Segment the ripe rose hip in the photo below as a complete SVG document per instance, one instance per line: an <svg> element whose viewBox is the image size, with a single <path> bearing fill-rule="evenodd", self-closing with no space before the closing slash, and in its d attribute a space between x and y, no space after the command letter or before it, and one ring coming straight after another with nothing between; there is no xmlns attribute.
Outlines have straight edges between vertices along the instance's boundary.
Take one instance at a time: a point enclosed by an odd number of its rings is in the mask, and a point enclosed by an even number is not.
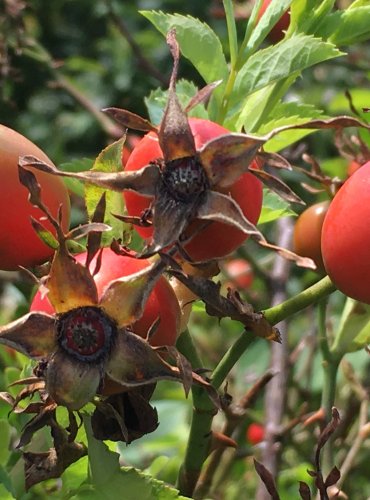
<svg viewBox="0 0 370 500"><path fill-rule="evenodd" d="M315 263L319 272L325 271L321 251L321 236L323 223L329 207L329 201L323 201L315 204L307 208L297 219L294 229L293 240L294 252L305 257L311 258Z"/></svg>
<svg viewBox="0 0 370 500"><path fill-rule="evenodd" d="M194 261L204 261L210 259L217 259L229 254L241 245L247 238L246 234L234 227L218 222L211 222L184 247ZM262 183L252 173L244 173L232 186L220 192L228 194L237 202L246 218L253 224L257 223L261 211L263 194ZM133 150L125 167L125 171L136 171L144 167L153 161L163 156L158 140L155 134L151 132L145 136ZM194 137L195 145L198 149L210 140L230 132L227 129L211 121L198 118L189 118L189 124ZM140 216L149 206L151 200L131 191L124 191L124 196L127 208L128 214L132 216ZM140 235L145 238L150 238L153 232L152 228L136 227ZM186 234L196 231L200 224L200 221L194 221L187 227ZM253 166L258 167L257 161L253 161Z"/></svg>
<svg viewBox="0 0 370 500"><path fill-rule="evenodd" d="M150 343L155 346L175 344L180 325L180 308L176 297L170 285L164 277L161 277L149 297L146 304L143 315L132 327L134 332L143 338L145 338L149 329L159 316L160 322L156 331L151 339ZM98 291L99 299L110 282L124 276L128 276L148 267L149 261L142 259L135 259L128 257L118 255L108 248L104 248L102 256L102 263L99 272L93 277ZM37 292L32 302L30 309L32 311L40 311L53 314L54 311L47 297L42 298L41 292ZM84 263L86 259L86 252L76 256L76 260L80 263ZM90 267L91 271L94 269L95 261L93 261Z"/></svg>
<svg viewBox="0 0 370 500"><path fill-rule="evenodd" d="M31 216L42 224L49 230L54 233L53 227L45 218L43 213L29 202L27 189L20 183L18 175L18 160L20 156L33 155L50 164L50 159L34 144L25 137L10 128L0 125L0 256L0 270L17 270L19 266L28 267L43 263L52 255L53 250L44 243L38 236L31 224ZM68 191L62 180L42 172L37 172L36 177L41 187L43 201L55 217L60 206L62 206L62 220L63 228L67 229L69 225L70 205Z"/></svg>
<svg viewBox="0 0 370 500"><path fill-rule="evenodd" d="M245 289L251 286L254 277L252 268L250 264L244 259L239 258L235 258L228 261L224 263L223 268L229 280L227 284L229 286L240 289Z"/></svg>
<svg viewBox="0 0 370 500"><path fill-rule="evenodd" d="M331 203L324 221L322 232L322 252L324 263L327 273L339 290L348 296L365 303L370 304L370 260L369 256L370 242L370 205L369 201L370 185L370 160L348 178L338 192Z"/></svg>

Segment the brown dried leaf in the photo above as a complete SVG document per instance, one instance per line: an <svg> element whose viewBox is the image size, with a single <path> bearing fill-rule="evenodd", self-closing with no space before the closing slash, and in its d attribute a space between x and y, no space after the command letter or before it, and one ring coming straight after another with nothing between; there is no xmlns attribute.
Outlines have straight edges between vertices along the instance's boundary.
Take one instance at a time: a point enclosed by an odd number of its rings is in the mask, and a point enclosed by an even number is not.
<svg viewBox="0 0 370 500"><path fill-rule="evenodd" d="M92 223L83 224L73 229L66 234L66 239L77 240L83 238L91 233L95 233L95 235L101 235L102 232L110 231L111 227L105 223L91 222Z"/></svg>
<svg viewBox="0 0 370 500"><path fill-rule="evenodd" d="M303 500L311 500L311 492L309 487L305 482L301 481L298 483L300 484L299 488L299 492L302 499Z"/></svg>
<svg viewBox="0 0 370 500"><path fill-rule="evenodd" d="M328 488L336 484L339 480L341 476L341 473L339 469L335 466L334 466L332 470L329 473L325 481L325 487Z"/></svg>
<svg viewBox="0 0 370 500"><path fill-rule="evenodd" d="M199 276L193 276L187 275L179 270L171 269L171 274L173 275L202 300L206 305L206 310L209 315L219 317L217 318L229 317L234 320L239 321L245 326L247 330L251 330L257 336L270 340L280 342L280 336L278 330L274 327L270 325L261 312L257 313L253 311L252 306L243 302L238 295L233 294L226 298L220 294L220 284L217 284L210 280Z"/></svg>
<svg viewBox="0 0 370 500"><path fill-rule="evenodd" d="M254 459L254 464L256 471L261 479L270 495L272 500L280 500L280 497L277 491L276 484L275 486L275 481L270 471L261 463Z"/></svg>
<svg viewBox="0 0 370 500"><path fill-rule="evenodd" d="M318 445L315 456L315 463L317 470L320 470L320 456L321 450L328 440L332 435L335 431L339 425L340 421L340 416L338 411L334 406L332 409L332 419L323 430L319 437Z"/></svg>
<svg viewBox="0 0 370 500"><path fill-rule="evenodd" d="M40 453L24 452L23 456L25 464L25 485L27 490L36 484L45 480L55 478L59 478L65 470L72 464L87 454L87 449L84 444L72 442L66 442L62 448L57 451L54 447L48 450L50 451Z"/></svg>
<svg viewBox="0 0 370 500"><path fill-rule="evenodd" d="M126 128L146 132L152 131L157 132L157 128L147 120L138 115L127 110L114 107L111 107L102 109L103 112L107 114L112 118L118 123Z"/></svg>

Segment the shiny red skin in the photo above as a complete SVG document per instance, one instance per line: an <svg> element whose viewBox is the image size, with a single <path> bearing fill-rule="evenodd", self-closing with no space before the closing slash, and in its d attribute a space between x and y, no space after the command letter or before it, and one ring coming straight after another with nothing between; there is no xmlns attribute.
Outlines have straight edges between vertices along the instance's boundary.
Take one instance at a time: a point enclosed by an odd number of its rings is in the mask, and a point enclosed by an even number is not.
<svg viewBox="0 0 370 500"><path fill-rule="evenodd" d="M268 35L268 37L272 42L277 43L283 39L285 35L285 31L288 29L290 22L290 13L288 9L282 16L278 21L273 27ZM271 0L264 0L262 5L258 13L258 21L264 13L271 2Z"/></svg>
<svg viewBox="0 0 370 500"><path fill-rule="evenodd" d="M311 258L315 262L318 271L322 272L325 270L321 252L321 236L323 223L329 207L330 201L324 201L312 205L302 212L295 224L293 236L293 246L296 253L302 256Z"/></svg>
<svg viewBox="0 0 370 500"><path fill-rule="evenodd" d="M245 289L251 286L254 278L252 269L250 264L245 260L240 258L236 258L228 261L223 265L225 271L231 282L230 285L238 288L239 289Z"/></svg>
<svg viewBox="0 0 370 500"><path fill-rule="evenodd" d="M54 229L45 219L45 215L28 201L29 191L19 182L18 171L18 160L20 156L32 155L52 165L52 163L45 153L25 137L10 128L0 125L0 260L0 270L17 270L18 266L31 267L44 262L53 254L53 250L40 239L33 228L30 220L31 216L43 224L46 228L55 233ZM34 171L37 179L41 186L42 200L55 218L60 205L62 206L63 222L64 230L68 229L70 217L70 204L68 191L62 180L49 174Z"/></svg>
<svg viewBox="0 0 370 500"><path fill-rule="evenodd" d="M264 428L263 426L257 423L251 423L248 427L246 431L246 437L249 442L253 445L255 445L263 441L265 433Z"/></svg>
<svg viewBox="0 0 370 500"><path fill-rule="evenodd" d="M151 339L150 343L154 346L169 345L174 345L179 332L180 320L180 310L178 301L172 288L165 278L161 276L153 291L148 298L142 318L132 325L133 332L145 339L150 327L159 316L161 321L156 332ZM101 269L94 277L100 299L105 289L110 282L116 279L133 274L148 266L150 262L144 259L136 259L118 255L108 248L103 249ZM51 314L55 312L47 297L41 298L40 292L37 292L32 302L30 309L32 311L42 311ZM75 256L77 261L84 264L86 260L86 252ZM93 271L95 262L94 260L89 268Z"/></svg>
<svg viewBox="0 0 370 500"><path fill-rule="evenodd" d="M246 240L247 236L236 228L217 222L213 222L193 238L185 247L186 251L194 261L202 261L224 257L236 249ZM238 203L244 214L252 223L256 224L261 211L263 191L261 182L251 173L244 173L226 192ZM124 170L135 171L155 160L163 157L157 137L154 133L148 133L140 142L132 152ZM214 138L224 134L230 133L227 129L211 121L197 118L190 118L189 121L197 149L201 148L205 143ZM125 191L124 196L127 208L128 214L132 216L140 216L143 211L149 207L150 199L129 191ZM136 229L143 238L149 238L152 234L152 228L144 228L136 227ZM195 220L188 227L187 232L193 230L200 222Z"/></svg>
<svg viewBox="0 0 370 500"><path fill-rule="evenodd" d="M370 304L370 193L370 160L350 176L341 187L331 203L323 224L322 233L322 254L327 273L339 290L348 296L365 303Z"/></svg>

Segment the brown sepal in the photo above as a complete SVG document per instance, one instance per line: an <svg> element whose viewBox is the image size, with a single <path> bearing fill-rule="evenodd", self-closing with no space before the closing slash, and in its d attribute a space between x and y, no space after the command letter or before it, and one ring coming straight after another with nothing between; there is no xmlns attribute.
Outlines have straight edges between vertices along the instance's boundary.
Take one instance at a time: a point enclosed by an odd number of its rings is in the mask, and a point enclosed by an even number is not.
<svg viewBox="0 0 370 500"><path fill-rule="evenodd" d="M92 428L95 438L101 440L123 441L128 444L146 434L153 432L159 426L157 411L148 403L155 387L155 383L151 385L140 387L126 392L108 397L107 399L98 403L97 407L92 416L91 421Z"/></svg>
<svg viewBox="0 0 370 500"><path fill-rule="evenodd" d="M284 200L290 203L296 203L300 204L305 205L305 202L297 195L293 192L291 188L280 179L265 171L257 168L249 167L249 171L252 173L266 185L270 189L276 193Z"/></svg>
<svg viewBox="0 0 370 500"><path fill-rule="evenodd" d="M206 103L209 99L215 88L217 88L222 82L222 80L218 80L213 82L212 82L207 85L197 92L195 96L193 96L187 105L185 109L186 114L187 113L197 106L198 104L202 103Z"/></svg>
<svg viewBox="0 0 370 500"><path fill-rule="evenodd" d="M138 115L127 110L114 107L110 107L101 110L112 118L118 123L126 128L140 131L147 132L152 131L157 132L157 127L152 124L147 120Z"/></svg>

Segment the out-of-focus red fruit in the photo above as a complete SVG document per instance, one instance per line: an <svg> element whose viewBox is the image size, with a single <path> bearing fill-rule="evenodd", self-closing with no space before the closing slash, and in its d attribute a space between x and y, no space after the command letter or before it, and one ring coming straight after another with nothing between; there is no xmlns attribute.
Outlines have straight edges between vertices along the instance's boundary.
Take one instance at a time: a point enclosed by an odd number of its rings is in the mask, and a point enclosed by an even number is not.
<svg viewBox="0 0 370 500"><path fill-rule="evenodd" d="M125 144L122 151L122 164L125 166L130 156L132 151L140 141L141 137L135 134L127 134Z"/></svg>
<svg viewBox="0 0 370 500"><path fill-rule="evenodd" d="M277 43L282 40L285 34L284 32L288 29L290 22L290 12L288 9L282 16L274 26L269 33L268 37L272 42ZM258 13L258 20L260 20L262 16L271 2L271 0L264 0L264 1Z"/></svg>
<svg viewBox="0 0 370 500"><path fill-rule="evenodd" d="M317 271L322 272L325 270L321 251L321 237L324 220L328 211L330 202L328 200L323 202L317 203L307 208L298 218L294 228L293 241L294 251L298 254L302 256L311 258L315 263L317 267Z"/></svg>
<svg viewBox="0 0 370 500"><path fill-rule="evenodd" d="M248 427L246 431L246 437L249 442L253 445L255 445L263 441L264 439L265 432L264 428L261 424L255 423L251 423Z"/></svg>
<svg viewBox="0 0 370 500"><path fill-rule="evenodd" d="M361 167L361 164L354 160L349 163L347 171L348 176L350 176Z"/></svg>
<svg viewBox="0 0 370 500"><path fill-rule="evenodd" d="M224 263L223 268L229 280L227 284L229 286L240 289L245 289L251 286L254 278L253 271L251 265L245 260L240 258L236 258L228 261Z"/></svg>

